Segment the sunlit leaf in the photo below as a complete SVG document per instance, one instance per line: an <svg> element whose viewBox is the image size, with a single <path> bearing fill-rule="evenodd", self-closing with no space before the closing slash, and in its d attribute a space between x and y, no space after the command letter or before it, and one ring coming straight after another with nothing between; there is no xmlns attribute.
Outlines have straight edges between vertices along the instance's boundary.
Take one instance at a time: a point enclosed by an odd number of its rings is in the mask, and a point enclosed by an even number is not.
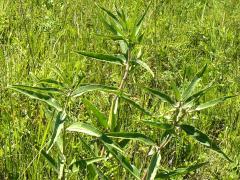
<svg viewBox="0 0 240 180"><path fill-rule="evenodd" d="M49 155L46 151L42 150L40 150L40 148L36 146L35 147L36 149L41 152L41 155L46 159L49 164L53 169L55 172L59 173L58 166L57 162L54 160L54 158Z"/></svg>
<svg viewBox="0 0 240 180"><path fill-rule="evenodd" d="M51 79L43 79L39 81L36 83L41 84L47 84L57 86L64 87L64 84L61 82Z"/></svg>
<svg viewBox="0 0 240 180"><path fill-rule="evenodd" d="M74 123L71 125L66 129L67 131L76 132L80 132L91 136L100 137L102 136L102 134L99 130L92 126L88 124L81 122L77 122L75 123Z"/></svg>
<svg viewBox="0 0 240 180"><path fill-rule="evenodd" d="M127 96L123 94L118 95L124 100L135 107L136 108L141 111L147 115L151 115L151 113L139 105L138 103L131 99Z"/></svg>
<svg viewBox="0 0 240 180"><path fill-rule="evenodd" d="M110 110L108 120L108 126L112 132L113 131L114 131L117 126L117 116L118 108L119 98L117 97L112 100L112 101Z"/></svg>
<svg viewBox="0 0 240 180"><path fill-rule="evenodd" d="M162 101L167 102L171 105L174 106L175 104L175 103L171 98L171 97L161 92L150 88L144 87L144 89L156 96L162 100Z"/></svg>
<svg viewBox="0 0 240 180"><path fill-rule="evenodd" d="M195 110L198 111L208 108L212 107L220 103L221 103L230 98L235 97L235 95L233 96L227 96L223 97L213 100L207 102L199 105L200 106L197 106Z"/></svg>
<svg viewBox="0 0 240 180"><path fill-rule="evenodd" d="M47 94L50 93L56 92L55 89L56 88L42 88L26 86L18 85L14 85L9 87L10 88L19 92L23 94L28 96L28 97L42 101L55 108L59 111L62 111L62 107L59 104L54 98ZM58 93L58 90L57 91Z"/></svg>
<svg viewBox="0 0 240 180"><path fill-rule="evenodd" d="M77 97L83 95L83 94L89 92L94 91L98 90L96 91L112 92L117 92L117 88L109 86L107 86L99 84L84 84L82 85L72 92L72 94L70 94L74 97Z"/></svg>
<svg viewBox="0 0 240 180"><path fill-rule="evenodd" d="M185 101L190 95L191 95L195 88L197 84L201 79L201 78L203 75L207 67L207 63L201 70L202 71L200 71L196 74L194 78L189 85L185 91L183 92L182 97Z"/></svg>
<svg viewBox="0 0 240 180"><path fill-rule="evenodd" d="M87 109L91 111L93 114L98 120L101 125L105 128L109 127L108 126L107 121L107 117L101 112L100 112L98 108L89 101L86 99L82 99L82 101Z"/></svg>
<svg viewBox="0 0 240 180"><path fill-rule="evenodd" d="M145 69L154 77L154 74L150 67L144 62L140 60L136 60L135 62Z"/></svg>
<svg viewBox="0 0 240 180"><path fill-rule="evenodd" d="M105 134L109 137L117 138L126 139L137 140L144 143L148 145L155 145L155 142L153 140L146 136L140 133L130 132L109 132L111 133L107 133Z"/></svg>
<svg viewBox="0 0 240 180"><path fill-rule="evenodd" d="M148 168L146 180L154 180L158 170L160 164L161 156L159 151L155 153L152 157L150 164Z"/></svg>
<svg viewBox="0 0 240 180"><path fill-rule="evenodd" d="M186 132L187 134L188 135L192 137L200 143L205 146L223 155L227 160L231 161L225 153L220 149L218 145L214 142L205 134L196 128L190 125L187 125L184 124L180 125L180 128Z"/></svg>
<svg viewBox="0 0 240 180"><path fill-rule="evenodd" d="M57 139L59 136L64 126L65 119L66 117L66 113L64 112L59 112L57 115L55 122L53 131L52 135L48 148L48 153L49 151L57 140Z"/></svg>
<svg viewBox="0 0 240 180"><path fill-rule="evenodd" d="M117 56L104 54L91 52L80 51L76 51L76 53L80 54L87 57L93 58L97 60L107 62L116 64L120 65L124 64L124 63L123 59L122 59L118 57Z"/></svg>
<svg viewBox="0 0 240 180"><path fill-rule="evenodd" d="M202 162L204 163L199 163L186 167L182 168L178 168L174 170L170 171L163 171L157 174L156 178L164 179L168 179L175 176L183 175L188 174L188 173L196 170L207 164L209 162Z"/></svg>
<svg viewBox="0 0 240 180"><path fill-rule="evenodd" d="M165 123L157 122L158 121L147 120L143 120L144 123L149 125L155 127L162 129L173 129L173 125Z"/></svg>
<svg viewBox="0 0 240 180"><path fill-rule="evenodd" d="M130 163L124 155L122 155L122 153L114 148L114 147L109 145L109 141L110 139L106 137L108 136L103 136L101 139L104 145L108 152L110 152L117 161L129 172L136 178L140 180L140 173L138 169L134 166L130 164Z"/></svg>

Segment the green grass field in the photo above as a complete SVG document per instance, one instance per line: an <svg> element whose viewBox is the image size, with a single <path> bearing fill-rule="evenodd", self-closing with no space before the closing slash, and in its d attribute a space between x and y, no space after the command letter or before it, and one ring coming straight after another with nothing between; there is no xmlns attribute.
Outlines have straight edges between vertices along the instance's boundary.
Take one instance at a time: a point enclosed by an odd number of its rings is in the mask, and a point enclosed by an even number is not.
<svg viewBox="0 0 240 180"><path fill-rule="evenodd" d="M122 9L129 18L135 20L146 11L150 1L144 0L129 1L125 0L31 0L0 0L0 179L90 179L143 179L206 179L235 180L240 179L240 104L239 92L240 84L240 0L153 0L142 23L141 32L144 32L143 39L134 46L130 36L125 37L130 42L125 54L118 42L125 42L119 34L113 38L111 32L104 25L104 19L112 19L96 4L109 10L116 15L116 10ZM183 94L194 77L200 82L195 87L196 92L211 84L211 89L194 102L194 107L200 109L199 104L221 97L228 97L216 102L216 106L192 113L181 111L182 99L179 103L174 104ZM121 62L120 64L97 61L87 55L81 55L80 51L107 54L122 54L113 60ZM98 84L117 88L97 91L86 91L85 84ZM173 97L173 104L161 94L158 98L145 87L160 91ZM200 130L192 134L185 130L181 123L193 126ZM139 53L146 68L141 68L134 60ZM162 123L156 127L149 125L146 120ZM203 75L195 76L206 64L207 68ZM78 133L74 132L73 123L85 123L78 126ZM133 170L131 165L137 168L138 174ZM132 27L132 20L125 28ZM125 132L125 135L115 135L119 132ZM193 165L206 162L198 167ZM126 132L135 133L133 137ZM170 130L163 125L174 128ZM25 85L30 87L24 87L16 85ZM40 89L30 89L38 86ZM126 100L128 94L131 100ZM228 161L225 155L233 161ZM126 30L127 35L131 28ZM124 21L124 16L119 12ZM128 74L125 80L126 70ZM207 138L202 133L207 134Z"/></svg>

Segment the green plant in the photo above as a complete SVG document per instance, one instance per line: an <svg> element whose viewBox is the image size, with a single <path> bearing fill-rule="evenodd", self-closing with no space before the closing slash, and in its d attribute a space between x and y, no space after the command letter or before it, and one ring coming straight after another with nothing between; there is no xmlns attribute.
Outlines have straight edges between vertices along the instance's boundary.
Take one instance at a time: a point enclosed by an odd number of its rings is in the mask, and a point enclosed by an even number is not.
<svg viewBox="0 0 240 180"><path fill-rule="evenodd" d="M228 161L232 162L232 160L221 150L219 146L204 133L195 127L186 123L187 119L191 119L193 116L193 114L202 110L207 109L216 105L228 99L236 96L237 95L230 96L226 96L219 98L200 104L199 103L199 99L206 94L207 91L212 87L212 83L197 92L193 91L195 90L205 71L206 71L207 65L205 65L195 76L188 86L182 90L177 89L177 97L173 98L168 95L157 90L145 87L144 88L146 91L154 95L164 102L165 102L169 105L171 109L170 111L171 113L165 122L148 120L145 120L144 123L150 126L154 127L159 128L165 131L161 139L161 143L157 145L158 158L156 153L152 159L150 166L152 166L153 162L157 161L156 159L160 158L160 153L171 141L173 137L183 137L182 132L184 132L198 142L206 147L211 149L223 155ZM154 177L156 174L156 178L169 178L173 176L184 174L196 169L202 166L207 163L199 163L185 168L168 172L163 171L158 174L154 173ZM156 168L159 164L155 163ZM146 179L155 179L153 177ZM164 119L164 115L162 118Z"/></svg>

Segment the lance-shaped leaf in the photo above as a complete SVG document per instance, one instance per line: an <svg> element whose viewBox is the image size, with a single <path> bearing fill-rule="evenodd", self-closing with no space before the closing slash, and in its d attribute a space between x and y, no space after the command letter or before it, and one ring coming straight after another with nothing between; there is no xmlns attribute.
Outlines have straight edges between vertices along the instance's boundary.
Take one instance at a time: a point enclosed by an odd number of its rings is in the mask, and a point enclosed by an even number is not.
<svg viewBox="0 0 240 180"><path fill-rule="evenodd" d="M145 69L154 77L154 74L150 67L144 62L140 60L135 60L137 61L133 61L135 62Z"/></svg>
<svg viewBox="0 0 240 180"><path fill-rule="evenodd" d="M131 99L127 96L123 94L118 95L124 100L135 107L136 108L141 111L147 115L151 115L151 113L142 107L136 102Z"/></svg>
<svg viewBox="0 0 240 180"><path fill-rule="evenodd" d="M54 126L53 132L48 148L47 152L49 152L52 147L57 140L64 126L65 119L66 117L66 113L64 112L59 112L57 115Z"/></svg>
<svg viewBox="0 0 240 180"><path fill-rule="evenodd" d="M106 135L101 132L101 131L94 127L86 123L80 122L76 122L69 126L66 130L72 132L79 132L92 136L99 138L101 141L104 137L105 141L105 143L108 143L108 145L119 151L122 151L118 145L113 142L110 138L106 137Z"/></svg>
<svg viewBox="0 0 240 180"><path fill-rule="evenodd" d="M233 96L227 96L223 97L213 100L209 101L198 106L197 106L195 110L198 111L208 108L212 107L218 104L223 102L228 99L237 96L235 95Z"/></svg>
<svg viewBox="0 0 240 180"><path fill-rule="evenodd" d="M181 127L180 128L186 132L186 134L192 137L200 143L205 146L223 155L227 160L231 161L225 153L220 149L218 145L214 142L205 134L196 128L190 125L187 125L183 124L179 126Z"/></svg>
<svg viewBox="0 0 240 180"><path fill-rule="evenodd" d="M113 132L117 126L117 116L118 108L119 98L117 97L113 99L112 102L109 114L108 121L108 126Z"/></svg>
<svg viewBox="0 0 240 180"><path fill-rule="evenodd" d="M77 168L80 169L78 168L84 169L89 165L90 165L94 163L96 163L107 159L104 157L95 157L93 158L89 158L75 161L70 164L69 169Z"/></svg>
<svg viewBox="0 0 240 180"><path fill-rule="evenodd" d="M77 51L77 53L87 57L93 58L97 60L107 62L116 64L121 65L125 64L124 63L124 60L118 56L104 54L91 52L79 51Z"/></svg>
<svg viewBox="0 0 240 180"><path fill-rule="evenodd" d="M200 71L196 74L194 78L191 82L187 88L183 93L182 96L183 100L185 100L191 95L199 81L201 80L201 78L203 75L207 67L207 63L201 70L202 71Z"/></svg>
<svg viewBox="0 0 240 180"><path fill-rule="evenodd" d="M174 170L170 171L163 171L157 174L156 178L164 179L168 179L172 177L180 175L184 175L196 170L207 164L209 162L202 162L204 163L199 163L186 167L182 168L178 168Z"/></svg>
<svg viewBox="0 0 240 180"><path fill-rule="evenodd" d="M140 133L130 132L109 132L111 133L107 133L105 134L109 137L117 138L126 139L137 140L144 143L148 145L155 145L155 142L153 140L146 136Z"/></svg>
<svg viewBox="0 0 240 180"><path fill-rule="evenodd" d="M211 82L208 86L201 90L196 93L195 93L186 99L184 103L187 104L193 101L197 101L199 99L211 88L212 88L212 84Z"/></svg>
<svg viewBox="0 0 240 180"><path fill-rule="evenodd" d="M101 125L105 128L107 128L108 127L107 120L106 116L93 104L88 100L86 99L82 99L82 101L87 109L91 111L93 114L98 120Z"/></svg>
<svg viewBox="0 0 240 180"><path fill-rule="evenodd" d="M37 146L34 147L39 151L40 151L41 155L46 159L49 164L53 169L55 172L59 173L58 167L58 163L54 160L54 158L49 155L46 151L42 150L39 150L41 149Z"/></svg>
<svg viewBox="0 0 240 180"><path fill-rule="evenodd" d="M151 0L145 11L142 15L142 16L139 17L136 21L132 30L131 37L132 39L136 38L139 33L142 23L149 9L152 2Z"/></svg>
<svg viewBox="0 0 240 180"><path fill-rule="evenodd" d="M139 172L135 167L131 165L127 159L121 153L122 151L111 139L94 127L85 123L78 122L71 125L67 129L68 131L85 133L86 134L97 137L99 138L105 147L115 158L123 167L138 179L140 179L139 176Z"/></svg>
<svg viewBox="0 0 240 180"><path fill-rule="evenodd" d="M112 18L113 21L116 26L123 28L123 27L126 28L126 24L124 22L120 17L120 19L111 12L103 7L98 5L97 6L103 10L105 12L106 12L107 15Z"/></svg>
<svg viewBox="0 0 240 180"><path fill-rule="evenodd" d="M85 93L93 91L97 91L112 92L117 93L117 91L118 93L117 88L109 86L107 86L99 84L84 84L82 85L75 90L73 91L71 95L74 97L78 97L84 94Z"/></svg>
<svg viewBox="0 0 240 180"><path fill-rule="evenodd" d="M171 105L174 106L175 104L175 103L171 98L171 97L161 92L150 88L144 87L145 90L151 93L161 99L162 101L167 102Z"/></svg>
<svg viewBox="0 0 240 180"><path fill-rule="evenodd" d="M28 96L28 97L42 101L55 108L59 111L62 111L62 109L58 102L52 97L49 95L47 94L50 93L57 92L59 91L55 89L57 88L42 88L26 86L18 85L14 85L9 87L10 88L19 92L23 94Z"/></svg>
<svg viewBox="0 0 240 180"><path fill-rule="evenodd" d="M161 156L159 151L155 153L152 157L150 164L148 168L146 180L154 180L158 170L160 164Z"/></svg>
<svg viewBox="0 0 240 180"><path fill-rule="evenodd" d="M122 155L122 153L116 149L115 148L114 146L113 146L109 144L112 144L108 142L112 140L110 139L105 135L103 135L101 139L101 140L103 143L107 151L112 154L115 159L129 172L136 178L140 180L140 174L138 169L134 166L130 164L130 163L124 155Z"/></svg>
<svg viewBox="0 0 240 180"><path fill-rule="evenodd" d="M41 84L47 84L60 87L64 87L64 84L61 82L51 79L43 79L39 81L36 83Z"/></svg>
<svg viewBox="0 0 240 180"><path fill-rule="evenodd" d="M158 121L147 120L143 120L144 123L149 125L155 127L162 129L168 129L166 130L173 129L173 125L165 123L157 122Z"/></svg>
<svg viewBox="0 0 240 180"><path fill-rule="evenodd" d="M76 132L80 132L91 136L100 137L102 136L102 133L96 128L86 123L81 122L78 122L74 123L71 125L66 129L67 131Z"/></svg>

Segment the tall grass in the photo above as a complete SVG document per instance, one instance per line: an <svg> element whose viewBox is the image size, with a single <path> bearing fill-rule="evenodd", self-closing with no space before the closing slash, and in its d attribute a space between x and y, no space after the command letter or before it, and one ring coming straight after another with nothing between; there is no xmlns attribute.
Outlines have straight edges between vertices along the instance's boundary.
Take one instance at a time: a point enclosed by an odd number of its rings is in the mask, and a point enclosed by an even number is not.
<svg viewBox="0 0 240 180"><path fill-rule="evenodd" d="M75 1L19 1L1 0L0 5L0 143L0 179L50 179L58 177L36 147L44 148L51 136L54 119L52 113L47 113L45 104L28 98L5 87L14 84L36 85L37 80L50 78L59 81L63 81L69 88L82 78L81 83L91 83L117 86L121 80L124 70L115 65L89 60L73 52L79 50L117 54L120 50L112 41L100 38L97 34L109 34L99 17L99 9L93 4L96 2L107 9L114 10L114 2L132 17L145 11L148 1L139 0L131 2L127 1L93 1L89 0ZM143 61L147 63L155 74L154 78L142 68L136 67L133 74L128 77L127 90L144 108L156 114L166 114L168 110L166 104L134 85L138 84L155 89L159 89L174 97L176 87L191 81L194 76L204 65L209 64L200 84L199 89L213 80L215 87L204 96L201 102L220 97L239 93L239 57L240 28L239 19L240 4L237 0L227 1L216 0L206 1L179 1L175 0L169 1L154 0L144 21L143 28L145 32L143 42L137 48L143 48ZM240 174L239 153L240 145L239 132L239 96L225 102L211 109L203 111L192 119L188 119L189 123L193 124L207 134L219 144L224 152L229 155L233 162L229 163L212 151L206 149L184 136L182 140L177 143L173 143L163 151L160 168L169 170L178 167L185 167L196 162L208 160L210 164L184 176L189 179L238 179ZM136 131L146 135L160 143L159 137L163 131L147 126L143 122L147 117L129 104L123 103L119 109L120 117L119 121L124 124L123 129L129 132ZM95 149L99 148L99 142L85 136L66 133L66 148L65 152L68 165L74 159L81 159L88 158L89 154L80 138L84 138ZM151 158L145 155L149 152L148 147L136 141L130 143L124 151L130 162L143 170L147 168ZM96 118L88 111L80 99L69 102L67 111L76 118L68 122L80 121L98 126ZM104 113L108 114L113 97L100 92L93 92L84 96ZM100 162L103 172L115 179L127 179L134 178L120 168L114 160ZM84 170L72 175L69 179L75 179L89 173ZM52 150L55 159L58 150L55 146ZM62 102L66 99L59 97Z"/></svg>

